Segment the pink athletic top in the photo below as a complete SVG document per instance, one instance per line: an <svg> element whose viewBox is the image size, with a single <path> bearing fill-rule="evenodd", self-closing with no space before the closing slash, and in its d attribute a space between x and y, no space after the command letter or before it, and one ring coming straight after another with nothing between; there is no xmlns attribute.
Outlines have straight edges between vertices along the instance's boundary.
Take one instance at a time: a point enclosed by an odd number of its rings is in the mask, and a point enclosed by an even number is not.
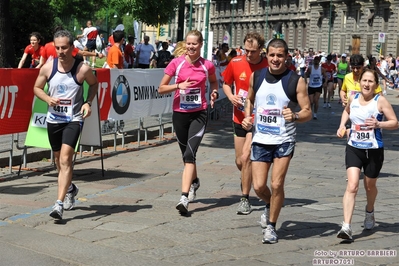
<svg viewBox="0 0 399 266"><path fill-rule="evenodd" d="M180 112L194 112L207 109L206 90L206 83L209 76L215 74L215 67L212 62L203 58L202 57L193 64L191 64L185 60L185 54L172 60L165 69L164 73L175 78L175 83L180 83L186 81L188 77L190 81L196 81L191 88L184 89L179 89L175 91L173 103L173 111Z"/></svg>

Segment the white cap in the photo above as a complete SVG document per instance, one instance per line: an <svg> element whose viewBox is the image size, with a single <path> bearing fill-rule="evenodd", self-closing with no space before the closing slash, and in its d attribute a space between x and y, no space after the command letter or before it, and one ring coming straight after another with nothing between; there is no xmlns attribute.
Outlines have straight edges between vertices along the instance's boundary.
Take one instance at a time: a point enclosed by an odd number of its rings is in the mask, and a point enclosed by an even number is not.
<svg viewBox="0 0 399 266"><path fill-rule="evenodd" d="M348 54L344 53L340 56L343 57L347 57L347 55Z"/></svg>

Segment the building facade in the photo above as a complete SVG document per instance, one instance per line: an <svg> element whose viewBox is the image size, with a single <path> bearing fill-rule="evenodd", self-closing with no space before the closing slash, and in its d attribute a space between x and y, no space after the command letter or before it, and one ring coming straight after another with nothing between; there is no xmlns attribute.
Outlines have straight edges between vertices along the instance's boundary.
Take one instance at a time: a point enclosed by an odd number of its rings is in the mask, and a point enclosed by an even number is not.
<svg viewBox="0 0 399 266"><path fill-rule="evenodd" d="M273 38L275 33L281 33L291 49L298 48L303 50L311 48L327 52L334 52L354 54L377 54L377 45L381 45L381 53L399 55L399 1L395 0L260 0L218 0L209 2L209 23L208 30L213 33L212 47L227 41L232 47L243 45L243 38L248 31L256 31L266 36L266 40ZM207 0L186 0L186 32L190 18L193 29L203 30L205 26L205 15L208 7ZM189 13L191 1L193 4L191 17Z"/></svg>

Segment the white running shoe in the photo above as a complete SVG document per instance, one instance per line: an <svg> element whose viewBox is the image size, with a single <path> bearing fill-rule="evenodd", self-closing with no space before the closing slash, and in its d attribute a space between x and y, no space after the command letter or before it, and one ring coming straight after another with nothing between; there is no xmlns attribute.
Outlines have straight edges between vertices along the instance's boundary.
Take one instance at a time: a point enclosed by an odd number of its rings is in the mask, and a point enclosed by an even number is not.
<svg viewBox="0 0 399 266"><path fill-rule="evenodd" d="M52 209L52 210L49 215L55 219L60 220L62 220L63 210L63 206L57 202L56 202Z"/></svg>
<svg viewBox="0 0 399 266"><path fill-rule="evenodd" d="M193 183L191 184L189 192L188 197L189 202L191 202L195 200L196 198L196 192L200 186L200 182L198 177L197 180L198 178L198 182L197 183Z"/></svg>
<svg viewBox="0 0 399 266"><path fill-rule="evenodd" d="M352 240L352 233L351 226L348 224L342 223L342 226L340 230L337 234L337 238L341 238L347 240Z"/></svg>
<svg viewBox="0 0 399 266"><path fill-rule="evenodd" d="M269 244L273 244L278 242L278 236L275 231L275 228L271 225L267 225L266 229L263 230L263 237L262 242L263 244L267 243Z"/></svg>
<svg viewBox="0 0 399 266"><path fill-rule="evenodd" d="M65 211L66 210L72 210L75 205L75 197L78 193L79 191L78 187L74 184L72 182L73 189L72 191L67 193L64 199L64 203L63 203Z"/></svg>
<svg viewBox="0 0 399 266"><path fill-rule="evenodd" d="M180 213L180 214L184 215L188 213L188 209L189 201L187 197L183 195L182 195L180 200L178 204L177 203L176 208Z"/></svg>
<svg viewBox="0 0 399 266"><path fill-rule="evenodd" d="M364 227L366 230L370 230L374 228L375 224L374 211L370 213L366 211L365 214Z"/></svg>

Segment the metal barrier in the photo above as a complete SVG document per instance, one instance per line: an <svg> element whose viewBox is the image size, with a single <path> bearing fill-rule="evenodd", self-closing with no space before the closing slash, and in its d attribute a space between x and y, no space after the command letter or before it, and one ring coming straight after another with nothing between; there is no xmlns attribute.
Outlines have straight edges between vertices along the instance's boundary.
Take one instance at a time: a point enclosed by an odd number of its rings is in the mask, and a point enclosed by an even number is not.
<svg viewBox="0 0 399 266"><path fill-rule="evenodd" d="M119 136L122 138L121 145L123 149L125 146L125 142L126 134L130 132L137 134L137 144L139 148L141 145L141 132L144 131L144 142L148 143L148 133L150 128L158 128L158 141L163 141L165 137L165 132L166 125L170 125L172 134L174 133L174 129L172 121L172 113L168 113L166 114L160 114L157 116L143 117L139 119L124 121L123 120L117 121L112 119L101 122L101 135L104 136L112 135L113 141L114 151L117 151L118 141ZM18 150L23 150L21 157L22 163L26 169L28 163L27 158L28 151L34 153L44 151L48 151L47 149L23 146L25 139L26 133L14 134L0 136L0 154L3 153L9 152L8 161L9 173L12 174L13 159L15 148ZM226 98L216 102L214 108L208 108L209 124L213 120L217 120L223 115L227 113L229 108L225 107L231 103ZM80 147L80 157L82 157L83 151L82 144ZM90 146L90 152L94 154L94 146ZM103 146L105 141L111 140L109 139L102 139ZM51 151L51 162L53 162L53 154Z"/></svg>

